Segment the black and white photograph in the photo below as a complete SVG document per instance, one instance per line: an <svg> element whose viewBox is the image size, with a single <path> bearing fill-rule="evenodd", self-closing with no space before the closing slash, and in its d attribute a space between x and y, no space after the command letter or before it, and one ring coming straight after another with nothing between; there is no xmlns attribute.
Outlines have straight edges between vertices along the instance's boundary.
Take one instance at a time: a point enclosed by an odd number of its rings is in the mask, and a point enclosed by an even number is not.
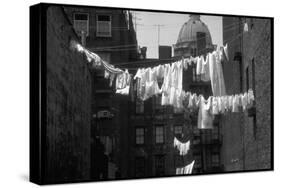
<svg viewBox="0 0 281 188"><path fill-rule="evenodd" d="M39 184L49 184L96 181L140 179L147 178L163 178L202 175L264 171L273 171L273 17L218 14L110 7L54 4L42 3L30 7L30 112L37 111L30 114L30 181Z"/></svg>

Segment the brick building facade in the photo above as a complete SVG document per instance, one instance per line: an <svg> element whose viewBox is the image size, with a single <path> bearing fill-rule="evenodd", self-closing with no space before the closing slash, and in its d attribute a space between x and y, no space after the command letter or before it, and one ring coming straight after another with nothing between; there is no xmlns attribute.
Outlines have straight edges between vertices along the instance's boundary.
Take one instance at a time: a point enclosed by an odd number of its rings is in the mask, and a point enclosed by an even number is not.
<svg viewBox="0 0 281 188"><path fill-rule="evenodd" d="M224 68L225 82L227 94L234 94L244 92L251 88L253 89L256 98L255 107L250 109L244 113L233 113L224 117L221 122L223 127L223 135L222 156L225 171L268 169L272 168L272 163L271 159L272 155L271 144L272 134L272 110L272 93L271 89L272 59L271 55L272 51L272 38L271 33L272 23L271 19L253 18L223 17L223 37L224 43L229 43L229 62L225 62L223 66ZM248 31L244 29L244 23L248 24Z"/></svg>
<svg viewBox="0 0 281 188"><path fill-rule="evenodd" d="M224 43L229 42L229 61L223 62L223 68L227 95L244 92L249 88L253 88L256 99L255 108L250 109L245 113L234 113L215 117L214 130L198 130L197 125L197 111L191 114L174 112L172 106L160 106L160 96L155 96L143 102L139 101L135 96L122 96L114 93L113 88L109 87L109 80L104 79L104 70L93 70L88 67L85 57L70 50L68 44L70 38L83 42L85 47L101 56L105 61L122 68L128 68L131 73L135 73L137 67L145 67L174 62L184 57L201 55L214 49L208 27L201 21L199 16L191 16L191 21L183 25L174 53L175 57L170 56L171 49L167 46L160 48L159 59L147 59L145 52L140 55L130 11L119 9L64 6L48 8L47 35L47 163L46 173L49 181L64 180L88 180L160 176L167 175L175 175L176 167L183 167L195 159L194 173L202 173L243 170L266 169L271 167L271 62L271 23L263 19L245 19L234 17L223 17L223 35ZM183 90L199 94L203 94L205 98L212 95L210 82L204 83L196 74L193 66L183 73ZM179 155L177 150L173 146L174 136L183 142L191 140L191 148L189 154L183 157ZM243 33L243 25L246 21L249 26L249 32ZM192 33L192 42L187 42L190 38L184 39ZM190 23L195 32L189 31ZM232 38L238 35L242 37Z"/></svg>
<svg viewBox="0 0 281 188"><path fill-rule="evenodd" d="M128 148L128 109L129 97L116 94L114 88L109 86L109 80L104 78L104 70L93 70L92 75L93 84L92 87L92 107L91 136L92 140L91 149L91 178L96 179L114 179L118 177L127 177L128 161L127 163ZM64 9L75 30L83 41L81 31L86 32L85 47L99 55L104 60L113 65L124 62L131 62L139 59L139 48L137 44L136 35L132 20L132 15L128 10L122 9L101 8L81 7L65 6Z"/></svg>
<svg viewBox="0 0 281 188"><path fill-rule="evenodd" d="M69 38L79 40L75 32L72 28L70 23L61 7L54 6L50 6L47 11L47 63L47 78L46 82L47 86L47 99L46 140L47 149L46 154L45 181L54 183L64 181L87 180L90 178L90 148L91 108L91 87L92 83L90 71L85 58L81 54L73 52L69 47Z"/></svg>

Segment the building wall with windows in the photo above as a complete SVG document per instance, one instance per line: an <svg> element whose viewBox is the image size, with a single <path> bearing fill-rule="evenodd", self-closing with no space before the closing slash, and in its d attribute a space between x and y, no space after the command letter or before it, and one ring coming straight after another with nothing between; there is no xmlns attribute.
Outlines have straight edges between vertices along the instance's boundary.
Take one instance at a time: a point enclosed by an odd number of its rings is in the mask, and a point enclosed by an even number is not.
<svg viewBox="0 0 281 188"><path fill-rule="evenodd" d="M175 112L171 106L161 106L161 96L154 96L148 100L142 101L136 97L135 92L133 99L130 103L131 105L129 113L130 118L129 129L130 134L129 143L129 162L130 166L129 177L148 177L166 175L175 175L176 169L188 165L194 160L196 161L193 171L195 173L211 172L221 170L221 164L220 157L221 137L220 133L221 126L219 122L219 117L216 118L215 125L213 130L199 130L197 127L197 115L198 111L184 113L182 112ZM211 94L211 87L210 83L203 83L195 73L196 67L194 66L183 72L183 89L194 93L203 94L206 99ZM182 142L191 141L191 147L187 155L183 156L179 156L179 151L173 147L175 137ZM158 64L170 63L181 59L183 55L179 55L170 59L169 61L160 59L155 61L147 60L143 60L146 66L154 66ZM197 46L200 51L205 47L206 42L201 43L202 37ZM164 57L168 54L162 55L161 52L166 53L166 50L160 50L159 58ZM145 63L147 61L151 63Z"/></svg>
<svg viewBox="0 0 281 188"><path fill-rule="evenodd" d="M229 61L223 65L226 85L227 94L232 94L244 92L250 88L254 90L256 101L255 106L243 113L232 114L224 117L221 122L223 125L223 150L222 157L225 169L226 171L244 170L267 169L271 168L271 139L272 137L271 132L272 128L271 115L271 107L272 103L271 98L271 79L272 69L271 45L272 41L271 30L271 24L270 20L253 18L243 18L223 17L223 37L224 43L229 42ZM244 25L246 22L248 26L248 32L244 31ZM232 29L228 29L231 25Z"/></svg>
<svg viewBox="0 0 281 188"><path fill-rule="evenodd" d="M112 179L118 177L127 177L128 165L127 161L128 145L128 107L129 97L116 94L114 88L109 86L109 80L104 78L104 70L94 70L92 74L92 80L94 80L95 85L92 86L93 90L92 105L92 128L91 132L92 138L92 163L91 167L92 171L92 178L97 179ZM138 48L135 31L133 25L131 13L127 10L119 9L87 7L80 8L68 6L64 8L76 31L82 41L81 31L86 32L85 47L98 54L104 60L114 65L120 63L135 61L139 58L138 52Z"/></svg>

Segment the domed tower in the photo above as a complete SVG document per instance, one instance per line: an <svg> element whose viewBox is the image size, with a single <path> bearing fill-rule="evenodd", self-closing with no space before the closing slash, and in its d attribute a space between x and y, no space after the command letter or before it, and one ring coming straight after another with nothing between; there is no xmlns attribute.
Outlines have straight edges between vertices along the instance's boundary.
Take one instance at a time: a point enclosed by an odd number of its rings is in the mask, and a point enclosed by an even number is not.
<svg viewBox="0 0 281 188"><path fill-rule="evenodd" d="M213 50L214 48L209 30L206 24L200 20L200 15L190 15L190 19L186 22L183 25L179 33L178 37L177 42L174 46L174 56L178 57L179 56L184 56L184 57L200 55Z"/></svg>

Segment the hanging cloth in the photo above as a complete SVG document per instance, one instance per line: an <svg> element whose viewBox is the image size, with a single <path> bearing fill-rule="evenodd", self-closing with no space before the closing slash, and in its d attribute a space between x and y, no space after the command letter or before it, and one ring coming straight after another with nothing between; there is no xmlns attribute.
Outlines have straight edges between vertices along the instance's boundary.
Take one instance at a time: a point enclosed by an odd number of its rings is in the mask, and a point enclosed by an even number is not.
<svg viewBox="0 0 281 188"><path fill-rule="evenodd" d="M223 74L221 62L219 59L219 51L214 51L213 53L209 53L209 63L210 77L213 94L213 96L222 96L226 94L225 89L224 77Z"/></svg>
<svg viewBox="0 0 281 188"><path fill-rule="evenodd" d="M186 155L188 152L190 148L190 141L188 141L185 143L180 142L175 136L174 141L174 147L176 147L179 151L181 156L182 155Z"/></svg>
<svg viewBox="0 0 281 188"><path fill-rule="evenodd" d="M176 168L176 175L187 174L192 174L193 167L195 162L195 161L194 159L191 163L182 168Z"/></svg>
<svg viewBox="0 0 281 188"><path fill-rule="evenodd" d="M198 116L198 129L213 129L213 122L214 116L210 113L211 107L211 98L208 98L207 102L201 94L200 99L199 109Z"/></svg>

